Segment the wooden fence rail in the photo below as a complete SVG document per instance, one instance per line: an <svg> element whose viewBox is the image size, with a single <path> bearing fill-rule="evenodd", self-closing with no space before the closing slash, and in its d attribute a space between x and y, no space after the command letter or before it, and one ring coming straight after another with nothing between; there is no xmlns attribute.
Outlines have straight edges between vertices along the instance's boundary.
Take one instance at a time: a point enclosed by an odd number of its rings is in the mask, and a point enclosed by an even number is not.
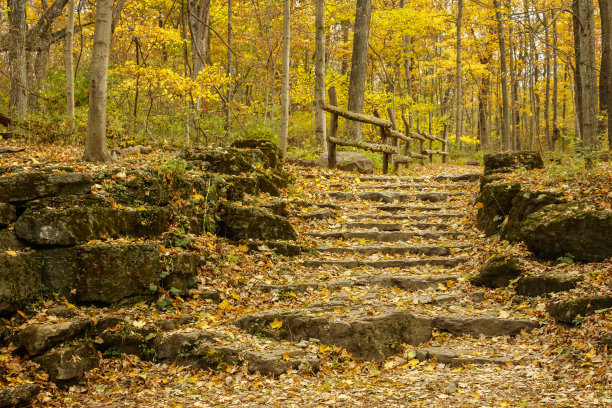
<svg viewBox="0 0 612 408"><path fill-rule="evenodd" d="M373 116L357 113L342 109L337 106L337 97L335 87L328 89L329 103L325 103L323 109L331 114L331 121L327 138L328 148L328 166L331 170L337 166L336 149L337 145L355 147L373 152L383 153L383 174L388 174L390 162L395 163L396 172L400 163L407 163L414 159L428 159L432 163L434 155L440 155L444 163L448 155L446 125L444 129L444 138L432 135L432 123L431 112L429 119L429 132L421 132L418 120L416 131L410 129L409 123L402 113L402 118L405 128L405 133L400 132L397 127L393 110L389 107L386 112L390 120L382 119L376 109ZM380 128L381 143L376 143L354 140L341 139L337 137L338 123L339 116L349 120L373 125ZM419 153L410 151L411 140L419 140ZM441 142L441 151L433 148L433 141ZM404 154L400 154L400 141L405 142ZM429 149L425 148L424 143L429 140Z"/></svg>

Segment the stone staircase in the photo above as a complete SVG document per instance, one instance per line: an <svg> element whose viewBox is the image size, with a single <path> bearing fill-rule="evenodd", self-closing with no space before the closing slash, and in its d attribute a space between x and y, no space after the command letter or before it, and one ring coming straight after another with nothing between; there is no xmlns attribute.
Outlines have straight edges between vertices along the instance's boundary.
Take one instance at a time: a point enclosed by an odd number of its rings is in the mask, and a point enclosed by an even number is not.
<svg viewBox="0 0 612 408"><path fill-rule="evenodd" d="M472 185L480 178L477 173L431 177L347 177L344 183L329 183L328 190L321 191L307 212L298 213L292 221L303 238L314 243L316 249L310 258L295 266L297 272L282 276L283 282L262 284L259 289L263 292L298 297L317 292L318 301L290 310L270 308L241 317L234 323L241 329L255 336L290 342L304 348L309 344L339 345L359 359L382 361L400 352L403 343L416 347L416 357L421 360L432 359L451 365L472 364L500 364L532 360L533 356L492 350L483 339L526 334L541 326L538 321L521 316L486 298L483 293L472 288L455 268L470 258L478 249L466 239L476 233L466 226L464 211ZM428 344L440 338L439 333L448 333L449 346Z"/></svg>

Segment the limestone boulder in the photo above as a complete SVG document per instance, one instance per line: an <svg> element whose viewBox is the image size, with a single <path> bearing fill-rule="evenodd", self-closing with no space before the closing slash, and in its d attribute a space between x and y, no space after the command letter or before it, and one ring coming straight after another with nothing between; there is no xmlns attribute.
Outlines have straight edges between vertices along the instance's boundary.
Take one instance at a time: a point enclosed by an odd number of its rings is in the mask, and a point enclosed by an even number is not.
<svg viewBox="0 0 612 408"><path fill-rule="evenodd" d="M81 337L88 330L92 327L91 320L86 318L76 318L64 322L54 323L43 323L33 324L28 326L19 332L18 337L19 346L23 348L31 356L42 354L43 352L56 345L72 339L76 337Z"/></svg>
<svg viewBox="0 0 612 408"><path fill-rule="evenodd" d="M39 258L35 252L28 252L9 250L4 250L0 252L0 315L5 315L10 314L29 303L40 293L41 287L41 276L42 266Z"/></svg>
<svg viewBox="0 0 612 408"><path fill-rule="evenodd" d="M13 387L3 387L0 391L0 408L5 408L23 406L27 404L37 396L41 389L40 384L29 383L31 384L24 384Z"/></svg>
<svg viewBox="0 0 612 408"><path fill-rule="evenodd" d="M520 276L522 272L522 268L517 257L501 254L489 258L483 265L478 275L470 280L473 285L484 286L494 288L505 287L513 280Z"/></svg>
<svg viewBox="0 0 612 408"><path fill-rule="evenodd" d="M8 225L16 219L16 210L14 206L10 204L0 202L0 227Z"/></svg>
<svg viewBox="0 0 612 408"><path fill-rule="evenodd" d="M297 234L289 222L283 217L275 215L269 211L261 208L241 206L233 203L224 202L219 205L218 213L220 218L218 234L235 240L244 239L275 240L296 240Z"/></svg>
<svg viewBox="0 0 612 408"><path fill-rule="evenodd" d="M237 175L244 173L248 173L268 167L269 161L268 157L259 149L241 149L233 148L204 150L195 148L183 151L178 157L190 162L191 167L204 171L222 174Z"/></svg>
<svg viewBox="0 0 612 408"><path fill-rule="evenodd" d="M167 208L157 207L125 208L114 208L109 201L97 195L89 195L42 199L29 206L18 219L15 225L15 231L18 237L23 240L35 245L73 245L86 242L104 237L115 238L128 236L137 237L157 237L167 230L171 216L170 212Z"/></svg>
<svg viewBox="0 0 612 408"><path fill-rule="evenodd" d="M567 202L560 193L541 191L537 192L527 191L522 191L516 195L512 201L512 205L508 215L508 222L502 234L506 239L512 242L520 241L520 232L523 221L532 213L548 205Z"/></svg>
<svg viewBox="0 0 612 408"><path fill-rule="evenodd" d="M90 346L86 344L78 344L59 348L51 350L45 354L34 359L48 374L50 380L62 385L75 383L82 379L86 372L98 366L99 359Z"/></svg>
<svg viewBox="0 0 612 408"><path fill-rule="evenodd" d="M520 183L488 183L480 191L478 199L477 227L482 230L489 236L500 232L502 226L512 207L512 202L521 189Z"/></svg>
<svg viewBox="0 0 612 408"><path fill-rule="evenodd" d="M546 206L528 216L522 224L520 236L530 250L540 257L551 259L567 256L579 261L596 262L612 257L612 212L598 209L589 204L578 202L555 204Z"/></svg>
<svg viewBox="0 0 612 408"><path fill-rule="evenodd" d="M20 203L44 197L73 194L84 194L89 193L93 184L93 180L91 175L86 173L54 173L32 172L30 173L22 173L4 177L0 177L0 202Z"/></svg>
<svg viewBox="0 0 612 408"><path fill-rule="evenodd" d="M543 160L540 153L535 151L520 151L518 152L504 152L488 154L484 154L484 160L485 174L493 170L508 168L525 168L526 170L530 170L544 167Z"/></svg>
<svg viewBox="0 0 612 408"><path fill-rule="evenodd" d="M372 174L374 170L374 165L373 161L361 153L340 151L336 153L337 168L346 171L354 171L363 174ZM322 167L327 167L328 161L327 152L321 156L320 162Z"/></svg>
<svg viewBox="0 0 612 408"><path fill-rule="evenodd" d="M280 169L282 166L282 152L275 143L265 139L242 139L234 141L231 145L231 147L242 149L258 149L265 155L268 161L267 166L273 169Z"/></svg>
<svg viewBox="0 0 612 408"><path fill-rule="evenodd" d="M58 294L66 296L74 302L89 304L111 304L128 297L139 296L150 296L152 292L151 285L160 285L162 269L158 244L124 243L114 243L108 244L97 244L63 248L48 249L41 251L44 264L42 279L45 286Z"/></svg>
<svg viewBox="0 0 612 408"><path fill-rule="evenodd" d="M612 296L591 296L577 299L556 301L550 302L547 306L547 312L557 321L565 323L573 323L578 316L586 316L595 313L595 311L603 309L612 308Z"/></svg>

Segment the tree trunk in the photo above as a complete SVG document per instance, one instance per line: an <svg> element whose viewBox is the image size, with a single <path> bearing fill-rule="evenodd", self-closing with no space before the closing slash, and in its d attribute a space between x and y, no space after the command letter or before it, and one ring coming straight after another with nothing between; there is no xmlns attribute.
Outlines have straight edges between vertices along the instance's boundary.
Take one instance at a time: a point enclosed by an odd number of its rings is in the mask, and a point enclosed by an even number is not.
<svg viewBox="0 0 612 408"><path fill-rule="evenodd" d="M107 80L113 9L113 0L96 0L95 24L92 55L90 69L89 111L88 122L88 133L83 161L102 162L111 160L106 145L106 119L107 97Z"/></svg>
<svg viewBox="0 0 612 408"><path fill-rule="evenodd" d="M461 34L463 10L463 0L458 0L458 6L456 26L456 144L458 149L461 150L462 122L462 97L461 78L462 74L461 67Z"/></svg>
<svg viewBox="0 0 612 408"><path fill-rule="evenodd" d="M549 150L552 150L552 142L550 120L550 85L551 69L550 64L551 54L550 49L548 20L545 11L543 14L543 22L545 29L545 75L546 79L545 92L544 115L545 123L545 134Z"/></svg>
<svg viewBox="0 0 612 408"><path fill-rule="evenodd" d="M282 153L283 161L287 155L287 146L289 122L289 107L290 103L289 92L290 46L290 16L291 0L283 0L283 22L282 45L282 61L281 84L281 117L279 141L279 147Z"/></svg>
<svg viewBox="0 0 612 408"><path fill-rule="evenodd" d="M600 107L600 111L607 111L608 148L612 150L612 116L610 113L610 108L612 105L612 4L611 0L599 0L602 37L602 52L599 85Z"/></svg>
<svg viewBox="0 0 612 408"><path fill-rule="evenodd" d="M575 58L576 62L575 83L575 101L580 131L582 147L594 147L596 142L598 95L595 56L594 19L594 12L592 0L576 0L572 5Z"/></svg>
<svg viewBox="0 0 612 408"><path fill-rule="evenodd" d="M479 89L478 114L478 134L482 150L486 152L490 150L489 141L487 121L487 112L489 104L489 97L490 79L488 74L483 74L481 80ZM484 56L481 60L481 64L487 64L489 59Z"/></svg>
<svg viewBox="0 0 612 408"><path fill-rule="evenodd" d="M508 93L507 74L508 73L506 57L506 50L504 34L503 17L499 0L494 0L493 2L496 10L497 30L500 52L500 76L502 96L502 113L501 122L502 150L507 150L511 149L510 132L510 118Z"/></svg>
<svg viewBox="0 0 612 408"><path fill-rule="evenodd" d="M324 155L327 150L326 133L326 121L325 114L323 110L323 105L325 102L325 31L324 23L325 17L325 0L315 0L315 35L316 39L315 62L315 132L317 140L323 150Z"/></svg>
<svg viewBox="0 0 612 408"><path fill-rule="evenodd" d="M552 77L553 81L552 100L553 113L553 117L552 121L553 125L553 133L551 137L552 143L551 149L554 151L556 146L556 142L561 136L559 127L558 122L558 69L557 46L557 21L556 16L552 22L552 29L553 41L552 45L553 71Z"/></svg>
<svg viewBox="0 0 612 408"><path fill-rule="evenodd" d="M228 48L227 51L227 64L226 71L229 81L228 79L227 92L226 94L225 129L227 135L230 131L231 119L230 115L231 111L232 88L231 74L232 70L231 50L232 42L232 27L233 29L232 21L233 9L232 0L228 0L228 4L227 41Z"/></svg>
<svg viewBox="0 0 612 408"><path fill-rule="evenodd" d="M26 43L26 0L7 0L9 29L8 36L10 48L9 53L10 79L9 107L8 112L9 116L16 120L20 120L25 118L27 111L27 98L26 94L27 78Z"/></svg>
<svg viewBox="0 0 612 408"><path fill-rule="evenodd" d="M73 55L74 16L75 8L75 0L70 0L68 4L67 17L67 22L65 44L65 60L66 82L66 113L69 123L69 132L73 133L75 125L74 98L74 78Z"/></svg>
<svg viewBox="0 0 612 408"><path fill-rule="evenodd" d="M354 29L353 46L348 94L348 110L358 113L362 113L364 101L365 84L365 80L367 72L367 55L369 40L369 35L371 11L371 0L357 0L356 9L356 15ZM361 123L348 122L346 127L348 135L355 140L361 139Z"/></svg>
<svg viewBox="0 0 612 408"><path fill-rule="evenodd" d="M509 64L510 76L511 106L511 112L510 116L511 128L511 144L513 150L520 150L520 146L518 130L518 126L519 114L518 109L517 82L515 70L516 66L514 58L515 54L515 49L513 37L513 31L510 27L509 36Z"/></svg>

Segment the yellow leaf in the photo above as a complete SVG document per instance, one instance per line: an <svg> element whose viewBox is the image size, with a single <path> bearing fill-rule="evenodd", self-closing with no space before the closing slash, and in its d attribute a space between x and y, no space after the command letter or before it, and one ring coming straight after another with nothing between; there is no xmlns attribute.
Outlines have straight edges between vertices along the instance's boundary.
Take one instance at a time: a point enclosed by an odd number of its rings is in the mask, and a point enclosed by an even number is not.
<svg viewBox="0 0 612 408"><path fill-rule="evenodd" d="M220 309L225 310L233 310L234 308L229 302L227 299L224 299L218 306Z"/></svg>
<svg viewBox="0 0 612 408"><path fill-rule="evenodd" d="M17 252L13 250L7 250L5 251L7 255L12 256L16 256L17 254Z"/></svg>
<svg viewBox="0 0 612 408"><path fill-rule="evenodd" d="M290 357L289 352L285 352L287 353L284 353L282 357L284 359L282 360L289 361L290 359Z"/></svg>
<svg viewBox="0 0 612 408"><path fill-rule="evenodd" d="M195 199L200 199L204 198L204 196L200 194L193 194L191 197Z"/></svg>
<svg viewBox="0 0 612 408"><path fill-rule="evenodd" d="M590 351L586 353L584 357L589 359L593 357L595 355L596 351L595 349L591 349Z"/></svg>
<svg viewBox="0 0 612 408"><path fill-rule="evenodd" d="M454 286L455 284L456 283L452 280L448 280L446 283L446 286L450 288Z"/></svg>
<svg viewBox="0 0 612 408"><path fill-rule="evenodd" d="M447 290L447 288L444 284L440 283L438 285L438 290L445 291Z"/></svg>
<svg viewBox="0 0 612 408"><path fill-rule="evenodd" d="M460 372L464 369L460 367L461 368L457 368L451 371L451 373L455 373Z"/></svg>
<svg viewBox="0 0 612 408"><path fill-rule="evenodd" d="M240 244L238 247L238 248L241 252L246 253L250 250L249 249L248 245L244 244Z"/></svg>
<svg viewBox="0 0 612 408"><path fill-rule="evenodd" d="M145 211L146 209L147 208L143 205L142 205L138 207L137 210L138 211Z"/></svg>
<svg viewBox="0 0 612 408"><path fill-rule="evenodd" d="M409 365L414 367L419 364L419 360L415 358L412 359L407 362L408 366Z"/></svg>
<svg viewBox="0 0 612 408"><path fill-rule="evenodd" d="M234 299L239 300L240 300L240 295L238 293L234 292L233 291L231 295Z"/></svg>
<svg viewBox="0 0 612 408"><path fill-rule="evenodd" d="M280 321L276 318L270 324L269 322L270 327L274 328L272 329L277 329L282 327L283 323L284 322Z"/></svg>
<svg viewBox="0 0 612 408"><path fill-rule="evenodd" d="M27 316L20 310L17 311L17 312L22 318L27 320Z"/></svg>
<svg viewBox="0 0 612 408"><path fill-rule="evenodd" d="M40 164L38 160L37 159L32 157L30 160L31 160L33 164Z"/></svg>
<svg viewBox="0 0 612 408"><path fill-rule="evenodd" d="M361 182L360 178L355 178L355 183L359 184Z"/></svg>
<svg viewBox="0 0 612 408"><path fill-rule="evenodd" d="M478 202L477 204L476 202L476 207L479 209L483 209L484 207L484 203L480 202Z"/></svg>

